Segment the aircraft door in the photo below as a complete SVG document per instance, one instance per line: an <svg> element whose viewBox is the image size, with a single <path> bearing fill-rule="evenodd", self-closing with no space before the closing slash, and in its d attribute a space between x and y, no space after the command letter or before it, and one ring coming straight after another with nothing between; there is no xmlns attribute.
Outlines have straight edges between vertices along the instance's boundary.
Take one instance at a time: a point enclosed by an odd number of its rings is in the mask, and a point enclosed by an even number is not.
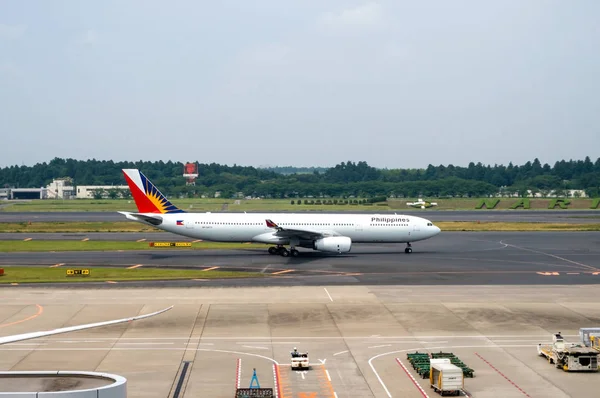
<svg viewBox="0 0 600 398"><path fill-rule="evenodd" d="M420 226L419 224L415 222L413 225L413 231L416 232L420 231Z"/></svg>
<svg viewBox="0 0 600 398"><path fill-rule="evenodd" d="M189 220L188 219L185 223L186 227L186 229L194 229L194 222Z"/></svg>

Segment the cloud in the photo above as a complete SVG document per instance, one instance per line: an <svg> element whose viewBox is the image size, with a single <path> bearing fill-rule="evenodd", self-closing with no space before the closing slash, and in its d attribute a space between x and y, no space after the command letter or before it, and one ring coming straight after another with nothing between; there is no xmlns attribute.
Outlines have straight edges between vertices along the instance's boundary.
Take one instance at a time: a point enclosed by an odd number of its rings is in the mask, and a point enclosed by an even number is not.
<svg viewBox="0 0 600 398"><path fill-rule="evenodd" d="M27 29L27 25L16 25L0 24L0 39L14 40L22 37Z"/></svg>
<svg viewBox="0 0 600 398"><path fill-rule="evenodd" d="M322 14L318 19L319 26L332 29L363 28L381 27L384 23L384 19L382 7L379 4L371 2L354 8L346 9L338 13L330 12Z"/></svg>

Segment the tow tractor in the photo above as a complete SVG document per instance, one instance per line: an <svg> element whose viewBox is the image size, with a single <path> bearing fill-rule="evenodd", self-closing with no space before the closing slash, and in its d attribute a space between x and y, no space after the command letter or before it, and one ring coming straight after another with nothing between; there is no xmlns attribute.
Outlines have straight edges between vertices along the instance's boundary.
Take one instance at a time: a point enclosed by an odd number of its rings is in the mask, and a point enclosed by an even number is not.
<svg viewBox="0 0 600 398"><path fill-rule="evenodd" d="M303 352L305 353L298 352L296 348L294 346L294 350L291 353L291 366L292 370L301 369L310 369L310 364L308 354L308 352Z"/></svg>

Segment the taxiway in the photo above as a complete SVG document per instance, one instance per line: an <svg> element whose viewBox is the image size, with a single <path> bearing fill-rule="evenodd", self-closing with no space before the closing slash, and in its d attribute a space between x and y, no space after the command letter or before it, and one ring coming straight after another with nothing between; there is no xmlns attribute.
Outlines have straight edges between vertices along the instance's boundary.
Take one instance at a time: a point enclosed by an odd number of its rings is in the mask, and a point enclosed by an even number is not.
<svg viewBox="0 0 600 398"><path fill-rule="evenodd" d="M168 267L204 269L216 267L223 270L243 270L265 273L269 278L225 280L150 282L130 282L124 285L181 286L233 286L354 285L479 285L483 284L502 285L525 284L600 284L600 234L592 232L446 232L436 238L413 244L413 254L404 254L404 245L387 244L355 245L350 253L339 255L303 250L300 258L286 258L267 254L265 245L248 245L248 249L232 250L201 250L156 248L138 251L58 252L8 252L0 256L0 265L45 266L59 265L65 267L91 268L95 266L142 267Z"/></svg>

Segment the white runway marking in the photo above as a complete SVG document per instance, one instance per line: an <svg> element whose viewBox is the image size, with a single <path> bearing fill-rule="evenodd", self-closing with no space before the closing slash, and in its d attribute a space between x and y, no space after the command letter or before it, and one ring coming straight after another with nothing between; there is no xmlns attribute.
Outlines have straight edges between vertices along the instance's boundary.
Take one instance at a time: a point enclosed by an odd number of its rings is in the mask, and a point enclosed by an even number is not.
<svg viewBox="0 0 600 398"><path fill-rule="evenodd" d="M279 396L279 388L280 390L279 384L279 380L277 370L277 365L273 364L273 368L274 384L274 392L275 398L278 398Z"/></svg>
<svg viewBox="0 0 600 398"><path fill-rule="evenodd" d="M327 289L328 288L324 288L324 289L328 296L331 302L332 302L334 301L331 296Z"/></svg>
<svg viewBox="0 0 600 398"><path fill-rule="evenodd" d="M573 264L592 271L600 271L598 268L567 259L556 255L544 252L537 250L526 248L510 244L506 244L509 246L518 249L548 256ZM499 243L503 243L502 241Z"/></svg>
<svg viewBox="0 0 600 398"><path fill-rule="evenodd" d="M410 336L345 336L329 336L325 337L305 336L289 336L285 337L259 336L252 337L253 340L281 340L286 339L280 344L287 343L287 340L364 340L374 343L374 339L382 342L390 340L421 341L415 339L417 338L426 340L431 339L461 339L465 338L472 339L493 339L514 338L533 339L539 337L544 339L548 339L548 334L522 334L520 335L468 335ZM174 340L197 341L199 337L172 336L174 337L103 337L93 338L93 340L103 341L124 340L142 341L145 340ZM248 336L238 336L236 337L202 337L201 340L221 341L226 341L237 340L241 342L248 340ZM91 338L71 338L67 341L89 341ZM579 338L579 334L562 334L563 337L575 337ZM48 341L66 341L63 339L56 339L48 338ZM276 342L261 341L260 344L272 344ZM203 344L213 344L211 343L200 343ZM257 344L257 341L252 342Z"/></svg>
<svg viewBox="0 0 600 398"><path fill-rule="evenodd" d="M236 388L240 389L241 375L241 359L238 359L237 362L236 381Z"/></svg>
<svg viewBox="0 0 600 398"><path fill-rule="evenodd" d="M266 347L258 346L254 346L244 345L243 347L247 348L256 349L268 350L268 348Z"/></svg>
<svg viewBox="0 0 600 398"><path fill-rule="evenodd" d="M17 346L35 346L48 345L45 343L12 343L12 345Z"/></svg>
<svg viewBox="0 0 600 398"><path fill-rule="evenodd" d="M380 345L367 347L371 349L372 348L376 348L387 347L391 346L391 344L388 344L384 345Z"/></svg>
<svg viewBox="0 0 600 398"><path fill-rule="evenodd" d="M176 344L173 342L160 342L156 343L150 342L116 342L116 344L135 345L171 345Z"/></svg>
<svg viewBox="0 0 600 398"><path fill-rule="evenodd" d="M266 342L262 341L261 344L269 344L273 345L282 344L288 345L299 344L299 342ZM236 342L236 344L243 345L254 344L258 343L256 341L252 341L250 342Z"/></svg>

